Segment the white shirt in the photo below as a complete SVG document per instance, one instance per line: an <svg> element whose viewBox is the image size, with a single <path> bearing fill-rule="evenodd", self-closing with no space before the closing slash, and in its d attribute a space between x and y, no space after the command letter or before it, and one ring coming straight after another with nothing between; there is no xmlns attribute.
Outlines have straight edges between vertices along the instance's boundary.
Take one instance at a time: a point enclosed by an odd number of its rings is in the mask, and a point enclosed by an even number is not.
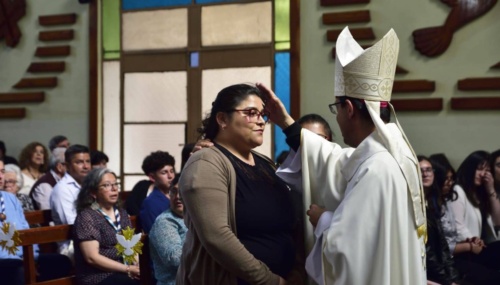
<svg viewBox="0 0 500 285"><path fill-rule="evenodd" d="M69 173L66 173L62 179L54 186L50 199L50 205L53 222L57 225L66 224L72 225L76 218L77 213L75 203L79 194L81 186L74 179ZM69 246L70 242L66 240L66 242L59 243L59 252L62 253L66 251Z"/></svg>
<svg viewBox="0 0 500 285"><path fill-rule="evenodd" d="M469 201L463 188L459 185L455 185L453 189L457 192L457 199L449 203L451 209L452 209L455 220L457 230L458 238L459 240L463 241L468 238L475 237L481 237L482 227L482 220L481 213L479 208L473 206L471 202ZM493 224L490 216L488 216L488 224L491 228L493 233L496 233L493 229Z"/></svg>
<svg viewBox="0 0 500 285"><path fill-rule="evenodd" d="M36 182L36 180L32 178L33 177L27 175L22 172L21 172L23 180L23 187L17 192L21 194L29 195L32 187Z"/></svg>

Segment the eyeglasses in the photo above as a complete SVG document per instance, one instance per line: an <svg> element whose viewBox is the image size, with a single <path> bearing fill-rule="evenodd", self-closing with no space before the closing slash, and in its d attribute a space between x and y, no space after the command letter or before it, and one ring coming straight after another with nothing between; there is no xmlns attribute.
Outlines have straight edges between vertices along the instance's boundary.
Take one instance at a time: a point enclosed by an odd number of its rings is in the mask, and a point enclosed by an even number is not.
<svg viewBox="0 0 500 285"><path fill-rule="evenodd" d="M269 119L270 113L266 111L263 111L261 112L256 109L252 108L250 109L233 109L229 111L237 111L241 112L247 116L249 118L250 122L256 122L261 118L263 119L265 123L267 123Z"/></svg>
<svg viewBox="0 0 500 285"><path fill-rule="evenodd" d="M117 188L115 189L120 190L120 185L117 181L116 183L106 183L99 185L99 187L103 187L104 189L109 190L113 188Z"/></svg>
<svg viewBox="0 0 500 285"><path fill-rule="evenodd" d="M343 103L342 101L338 101L340 102L333 103L328 105L331 113L335 115L337 114L337 109L336 105Z"/></svg>
<svg viewBox="0 0 500 285"><path fill-rule="evenodd" d="M446 176L445 182L454 182L454 177L452 176Z"/></svg>
<svg viewBox="0 0 500 285"><path fill-rule="evenodd" d="M432 168L421 168L421 173L423 174L425 173L430 174L434 172L434 169Z"/></svg>
<svg viewBox="0 0 500 285"><path fill-rule="evenodd" d="M16 184L17 182L17 180L6 180L5 179L4 184Z"/></svg>

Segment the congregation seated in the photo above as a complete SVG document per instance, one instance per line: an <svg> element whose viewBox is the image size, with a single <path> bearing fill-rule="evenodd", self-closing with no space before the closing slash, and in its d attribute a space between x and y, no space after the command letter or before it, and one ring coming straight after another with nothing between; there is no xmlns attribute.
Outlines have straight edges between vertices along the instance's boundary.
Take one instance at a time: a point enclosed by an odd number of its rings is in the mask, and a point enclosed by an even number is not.
<svg viewBox="0 0 500 285"><path fill-rule="evenodd" d="M74 223L77 213L75 205L81 186L80 186L90 169L90 159L89 150L86 146L78 145L71 145L65 152L65 160L67 171L64 176L55 186L50 197L50 204L53 221L57 225L70 224L70 225ZM73 244L69 241L59 243L59 252L73 258Z"/></svg>
<svg viewBox="0 0 500 285"><path fill-rule="evenodd" d="M119 203L119 189L115 174L106 168L98 168L90 171L83 182L81 190L76 201L78 213L73 228L73 236L75 251L76 279L80 285L109 284L139 284L139 266L133 264L127 265L115 246L117 242L116 234L126 227L132 227L129 216Z"/></svg>
<svg viewBox="0 0 500 285"><path fill-rule="evenodd" d="M38 142L32 142L27 145L23 148L19 157L19 166L22 170L23 182L23 186L19 192L23 194L29 195L30 191L32 187L39 178L47 171L48 165L48 152L44 145Z"/></svg>
<svg viewBox="0 0 500 285"><path fill-rule="evenodd" d="M66 172L66 168L64 154L67 148L57 147L52 152L51 156L49 160L49 171L42 176L32 187L30 193L30 197L33 199L35 208L37 210L41 210L50 209L50 197L54 187L62 178Z"/></svg>
<svg viewBox="0 0 500 285"><path fill-rule="evenodd" d="M179 175L173 182L175 186L170 189L170 208L158 216L149 234L150 252L153 263L154 274L157 281L157 285L175 285L176 274L181 261L182 249L187 231L183 218L184 207L179 192L177 183Z"/></svg>
<svg viewBox="0 0 500 285"><path fill-rule="evenodd" d="M8 248L0 248L0 278L2 284L17 285L25 284L25 270L23 262L23 249L20 245L12 248L14 252L9 251ZM50 254L40 254L38 245L33 245L34 258L37 265L36 269L38 273L37 280L42 281L59 278L68 275L71 269L71 262L66 256L54 253ZM0 202L2 206L0 209L0 226L4 227L6 223L10 224L10 227L15 226L15 230L20 230L29 229L29 225L24 216L22 207L19 201L14 194L4 191L0 191ZM0 189L3 188L3 178L4 167L3 163L0 159Z"/></svg>
<svg viewBox="0 0 500 285"><path fill-rule="evenodd" d="M152 226L158 216L170 207L169 191L172 186L172 182L175 177L175 159L168 152L160 151L156 151L147 156L143 161L142 168L144 172L153 182L155 186L152 192L142 203L140 213L140 220L142 228L148 234Z"/></svg>

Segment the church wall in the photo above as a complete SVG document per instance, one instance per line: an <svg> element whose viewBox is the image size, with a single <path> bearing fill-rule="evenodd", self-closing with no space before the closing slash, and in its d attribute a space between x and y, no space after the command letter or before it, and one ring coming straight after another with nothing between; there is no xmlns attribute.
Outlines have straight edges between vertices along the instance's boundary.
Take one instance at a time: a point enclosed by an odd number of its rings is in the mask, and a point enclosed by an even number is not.
<svg viewBox="0 0 500 285"><path fill-rule="evenodd" d="M349 11L368 9L371 15L371 23L351 24L350 27L372 27L378 41L390 28L394 28L400 40L400 48L398 64L410 72L405 75L395 77L402 80L423 79L435 81L436 88L434 92L426 93L405 93L393 94L392 99L421 98L443 98L443 111L397 112L398 117L417 154L428 155L443 151L450 159L453 165L457 167L466 156L473 151L481 149L492 151L500 148L500 112L496 110L463 111L451 110L450 102L451 98L471 97L500 97L499 91L460 91L456 88L458 80L470 77L500 77L500 69L489 69L500 60L500 22L497 18L500 14L500 7L498 3L486 14L457 31L447 51L443 54L434 58L425 57L416 51L413 44L412 32L417 29L442 25L451 9L440 1L416 1L374 0L367 4L332 7L320 7L320 1L301 1L301 54L301 114L317 112L325 117L334 129L336 140L342 142L342 137L334 116L329 111L327 105L334 102L334 61L330 55L334 43L326 41L327 29L342 29L344 25L327 26L322 23L322 13L332 12ZM367 41L361 44L375 43Z"/></svg>
<svg viewBox="0 0 500 285"><path fill-rule="evenodd" d="M88 144L88 87L89 81L88 68L89 64L88 47L88 5L81 4L77 1L57 0L26 0L26 15L18 22L22 35L19 43L14 49L5 45L5 40L0 42L0 93L41 91L45 91L45 101L40 103L0 104L0 108L26 107L26 117L22 119L0 119L0 139L5 142L7 149L7 154L16 157L24 146L33 141L39 141L46 145L52 136L61 134L67 136L71 143ZM12 88L20 79L32 77L50 77L53 76L58 77L58 85L53 88L18 90ZM28 73L27 69L32 62L40 62L43 61L65 61L66 65L65 71L60 73L50 73L41 75ZM44 27L39 24L38 17L44 15L68 14L74 12L77 16L75 24L63 26ZM38 58L34 56L37 46L69 45L71 49L69 56L52 58ZM63 29L74 29L74 39L69 41L43 42L38 40L39 31L59 30Z"/></svg>

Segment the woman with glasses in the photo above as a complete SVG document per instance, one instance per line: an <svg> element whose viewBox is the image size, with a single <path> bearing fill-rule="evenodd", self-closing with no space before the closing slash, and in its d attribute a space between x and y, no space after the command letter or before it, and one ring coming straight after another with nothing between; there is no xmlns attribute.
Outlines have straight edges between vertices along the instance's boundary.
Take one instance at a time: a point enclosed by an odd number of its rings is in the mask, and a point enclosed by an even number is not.
<svg viewBox="0 0 500 285"><path fill-rule="evenodd" d="M104 168L98 168L90 171L84 180L76 202L77 214L73 230L73 236L75 247L75 257L76 277L78 284L83 285L129 284L134 285L139 284L139 266L124 263L123 258L118 255L118 250L114 247L117 243L116 233L121 233L121 230L131 225L130 219L125 210L121 208L119 201L119 185L116 180L116 176L111 170Z"/></svg>
<svg viewBox="0 0 500 285"><path fill-rule="evenodd" d="M11 193L15 195L21 203L24 211L35 211L34 207L33 202L30 196L25 194L20 193L20 190L23 186L23 175L21 174L21 170L17 165L13 164L6 164L5 167L4 190Z"/></svg>
<svg viewBox="0 0 500 285"><path fill-rule="evenodd" d="M199 130L204 139L208 139L215 145L197 151L190 157L183 170L179 185L181 194L185 207L184 218L188 230L177 277L177 284L215 285L220 284L285 284L285 279L290 278L295 264L296 251L294 241L295 219L289 189L285 183L276 176L273 161L252 150L263 143L263 135L268 117L264 109L264 103L260 90L253 86L244 84L228 86L220 91L212 105L212 109Z"/></svg>
<svg viewBox="0 0 500 285"><path fill-rule="evenodd" d="M178 175L172 183L173 185L169 191L170 203L170 208L158 216L153 225L149 234L149 243L152 261L153 261L154 273L158 285L175 285L177 272L180 262L182 253L182 249L187 231L183 218L184 210L184 206L178 190Z"/></svg>

